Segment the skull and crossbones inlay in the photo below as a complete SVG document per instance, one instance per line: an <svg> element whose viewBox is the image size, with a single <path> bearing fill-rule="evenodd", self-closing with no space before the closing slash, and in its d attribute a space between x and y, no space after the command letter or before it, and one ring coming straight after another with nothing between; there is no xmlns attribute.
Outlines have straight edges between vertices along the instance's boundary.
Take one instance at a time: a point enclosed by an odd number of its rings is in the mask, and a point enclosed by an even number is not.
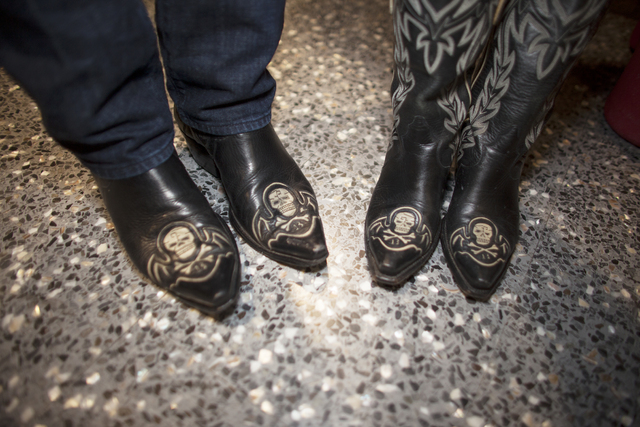
<svg viewBox="0 0 640 427"><path fill-rule="evenodd" d="M158 236L156 246L157 251L149 260L147 266L149 276L157 283L170 283L171 288L183 282L203 282L213 277L221 261L228 257L233 257L233 246L227 237L212 227L205 227L197 228L192 224L186 221L176 221L164 227Z"/></svg>
<svg viewBox="0 0 640 427"><path fill-rule="evenodd" d="M164 247L168 253L173 253L179 260L187 260L197 249L195 235L186 227L182 226L171 228L162 241Z"/></svg>
<svg viewBox="0 0 640 427"><path fill-rule="evenodd" d="M256 212L253 222L253 233L257 240L269 247L279 239L288 237L299 238L304 238L312 234L319 220L317 204L315 197L311 192L297 191L282 183L272 183L263 191L263 208Z"/></svg>
<svg viewBox="0 0 640 427"><path fill-rule="evenodd" d="M288 189L284 188L275 188L273 191L269 192L267 196L269 201L269 206L283 216L289 218L295 215L296 211L296 206L295 199L293 195Z"/></svg>
<svg viewBox="0 0 640 427"><path fill-rule="evenodd" d="M489 219L482 217L474 218L466 227L461 227L453 233L450 240L451 246L453 252L471 257L474 261L483 266L490 267L506 261L510 253L510 245L504 237L498 233L497 227Z"/></svg>
<svg viewBox="0 0 640 427"><path fill-rule="evenodd" d="M428 247L431 241L431 237L427 226L423 223L421 214L415 209L411 207L402 207L396 209L386 216L377 219L369 226L369 234L372 240L379 242L382 246L391 251L403 251L411 249L415 250L419 252Z"/></svg>

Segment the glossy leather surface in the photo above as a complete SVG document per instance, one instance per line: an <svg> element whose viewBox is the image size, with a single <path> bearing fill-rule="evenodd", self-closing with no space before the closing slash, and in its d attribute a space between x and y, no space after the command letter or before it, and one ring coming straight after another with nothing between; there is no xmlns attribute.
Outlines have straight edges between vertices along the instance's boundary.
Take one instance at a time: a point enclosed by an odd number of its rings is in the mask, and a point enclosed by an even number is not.
<svg viewBox="0 0 640 427"><path fill-rule="evenodd" d="M490 2L453 5L440 12L443 16L434 16L419 4L408 1L395 1L394 6L394 33L396 38L394 79L392 84L394 119L392 139L381 174L372 195L366 218L365 233L366 252L374 279L381 284L399 285L419 270L430 258L437 245L440 232L444 190L456 150L457 133L464 119L469 100L462 77L464 69L472 64L486 38L490 21ZM440 45L435 42L438 34L449 34L451 44L445 55L439 51ZM480 36L473 39L465 38L459 28L477 28ZM439 55L427 55L430 50L438 51Z"/></svg>
<svg viewBox="0 0 640 427"><path fill-rule="evenodd" d="M491 297L507 270L518 240L519 228L519 211L518 192L524 157L542 129L564 77L593 33L606 2L602 0L593 0L589 2L569 1L562 4L562 13L532 1L513 2L508 6L491 46L484 70L473 90L473 102L470 109L469 122L462 131L462 147L456 172L456 181L453 196L445 219L441 238L445 257L458 286L465 295L483 301Z"/></svg>
<svg viewBox="0 0 640 427"><path fill-rule="evenodd" d="M444 187L448 176L451 151L446 144L419 144L415 138L402 139L390 147L380 177L373 193L367 213L365 225L366 252L370 267L377 282L389 285L399 285L418 270L427 262L438 243Z"/></svg>
<svg viewBox="0 0 640 427"><path fill-rule="evenodd" d="M255 249L276 261L299 268L313 267L324 263L328 255L323 229L318 210L318 204L312 188L302 172L283 146L271 125L255 131L227 136L214 136L193 129L183 123L176 114L176 119L194 158L203 168L221 179L230 204L230 218L233 226L243 239Z"/></svg>
<svg viewBox="0 0 640 427"><path fill-rule="evenodd" d="M216 315L225 311L233 305L239 293L240 266L238 253L232 234L222 219L213 212L208 202L192 181L175 152L165 163L140 175L130 178L118 180L103 179L96 176L95 179L119 237L128 255L136 267L155 284L173 294L187 304L196 308L207 314Z"/></svg>

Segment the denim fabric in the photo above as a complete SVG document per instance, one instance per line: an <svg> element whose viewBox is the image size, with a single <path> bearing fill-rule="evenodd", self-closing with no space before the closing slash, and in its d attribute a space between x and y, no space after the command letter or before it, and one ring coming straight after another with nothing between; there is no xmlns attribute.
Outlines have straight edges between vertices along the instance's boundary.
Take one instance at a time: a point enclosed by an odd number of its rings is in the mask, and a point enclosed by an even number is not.
<svg viewBox="0 0 640 427"><path fill-rule="evenodd" d="M42 113L44 125L55 140L71 151L96 175L110 180L135 176L163 163L173 152L173 124L166 97L156 35L143 3L135 0L1 0L0 5L0 63L36 101ZM277 47L283 24L284 1L212 0L159 0L157 6L158 29L167 73L168 89L184 122L204 132L226 135L258 129L268 124L276 84L265 69Z"/></svg>
<svg viewBox="0 0 640 427"><path fill-rule="evenodd" d="M173 0L156 0L156 20L162 55L167 75L167 87L182 119L186 124L201 131L217 135L230 135L262 128L269 123L272 103L276 88L275 82L266 69L278 46L283 26L285 0L189 0L185 2Z"/></svg>

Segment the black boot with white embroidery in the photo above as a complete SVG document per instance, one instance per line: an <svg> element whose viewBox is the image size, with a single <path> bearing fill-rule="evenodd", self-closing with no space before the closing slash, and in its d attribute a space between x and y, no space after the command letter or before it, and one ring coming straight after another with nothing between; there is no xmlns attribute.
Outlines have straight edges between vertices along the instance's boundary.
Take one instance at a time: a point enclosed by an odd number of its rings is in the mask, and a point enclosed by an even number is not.
<svg viewBox="0 0 640 427"><path fill-rule="evenodd" d="M594 32L607 0L561 2L538 2L530 0L514 0L508 5L503 19L497 29L484 69L472 91L473 101L469 111L469 123L463 130L461 147L463 148L456 172L456 182L451 203L445 218L442 236L443 250L457 285L465 295L483 301L491 297L506 272L518 239L519 217L518 190L524 157L541 130L560 86L571 66Z"/></svg>
<svg viewBox="0 0 640 427"><path fill-rule="evenodd" d="M398 1L394 5L394 31L396 39L394 57L396 67L392 87L392 103L394 115L394 125L391 142L382 171L371 199L366 218L365 239L367 257L375 280L385 285L399 285L416 272L427 262L438 243L444 190L458 142L459 130L467 115L469 96L464 84L464 75L478 56L488 36L496 2L429 1Z"/></svg>

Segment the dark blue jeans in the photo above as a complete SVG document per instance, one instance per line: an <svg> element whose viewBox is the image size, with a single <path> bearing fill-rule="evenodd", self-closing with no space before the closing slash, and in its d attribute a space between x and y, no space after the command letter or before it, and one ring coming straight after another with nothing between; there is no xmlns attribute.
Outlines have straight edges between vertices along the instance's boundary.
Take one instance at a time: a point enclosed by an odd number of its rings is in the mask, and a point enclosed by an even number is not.
<svg viewBox="0 0 640 427"><path fill-rule="evenodd" d="M157 0L156 9L157 37L144 5L139 0L1 0L0 5L0 63L35 100L41 111L45 126L53 138L76 155L92 172L103 178L118 179L138 175L164 162L173 152L173 123L165 92L162 66L157 46L159 39L169 92L183 121L198 130L217 135L228 135L260 129L269 123L276 83L265 69L277 48L283 25L285 0Z"/></svg>

